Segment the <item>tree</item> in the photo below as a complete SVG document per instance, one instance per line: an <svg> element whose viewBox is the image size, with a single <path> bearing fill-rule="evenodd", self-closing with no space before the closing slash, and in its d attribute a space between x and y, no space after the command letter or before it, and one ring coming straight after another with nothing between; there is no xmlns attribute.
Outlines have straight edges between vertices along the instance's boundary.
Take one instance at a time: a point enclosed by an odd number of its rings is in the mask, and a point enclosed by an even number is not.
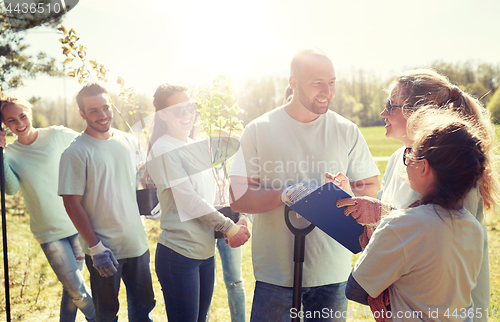
<svg viewBox="0 0 500 322"><path fill-rule="evenodd" d="M489 110L491 114L492 120L495 124L500 124L500 88L498 89L497 89L487 105L487 109Z"/></svg>
<svg viewBox="0 0 500 322"><path fill-rule="evenodd" d="M43 26L54 28L60 23L60 17L47 22L45 19L31 19L24 23L24 28L12 28L9 14L6 10L4 1L0 5L0 87L4 89L15 88L23 84L23 79L30 77L34 77L40 73L52 76L61 76L64 74L55 66L55 59L48 57L45 53L41 52L34 56L26 53L29 46L24 39L27 29Z"/></svg>

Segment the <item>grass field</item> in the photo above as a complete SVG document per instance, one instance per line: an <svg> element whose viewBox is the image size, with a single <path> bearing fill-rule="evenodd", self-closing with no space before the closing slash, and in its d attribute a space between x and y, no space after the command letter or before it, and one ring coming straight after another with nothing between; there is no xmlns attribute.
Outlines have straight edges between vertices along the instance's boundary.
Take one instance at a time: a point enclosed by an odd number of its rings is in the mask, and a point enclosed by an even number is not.
<svg viewBox="0 0 500 322"><path fill-rule="evenodd" d="M21 196L17 195L7 197L8 207L7 223L8 237L11 310L13 321L58 321L60 300L62 288L47 262L38 244L34 239L29 230L29 220L25 210L24 203ZM490 253L491 287L491 309L500 309L500 214L488 217L488 230ZM384 130L381 126L374 128L361 128L373 156L388 156L402 145L399 141L384 138ZM153 312L156 321L167 321L161 290L154 271L154 256L157 238L160 232L158 221L148 221L146 223L152 257L152 273L157 304ZM213 299L210 316L212 321L230 321L226 292L220 269L221 266L217 255L217 283ZM253 293L254 281L251 259L251 246L248 242L243 248L243 274L246 293L247 317L249 317ZM5 314L5 303L3 265L0 277L2 282L0 293L0 321L4 320ZM121 309L119 316L121 321L127 321L125 292L123 286L120 292ZM387 161L379 161L378 166L383 175ZM85 321L82 314L78 312L77 321ZM349 318L348 321L365 321L370 319L355 319ZM350 302L350 308L362 307ZM353 263L358 257L354 256ZM85 276L88 281L88 272Z"/></svg>

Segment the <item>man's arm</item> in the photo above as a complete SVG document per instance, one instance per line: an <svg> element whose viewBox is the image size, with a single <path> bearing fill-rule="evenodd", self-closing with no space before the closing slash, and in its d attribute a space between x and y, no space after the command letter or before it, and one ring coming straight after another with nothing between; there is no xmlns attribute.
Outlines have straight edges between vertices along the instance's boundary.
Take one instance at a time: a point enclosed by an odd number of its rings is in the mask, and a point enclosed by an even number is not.
<svg viewBox="0 0 500 322"><path fill-rule="evenodd" d="M231 207L233 211L253 214L267 212L284 204L281 200L281 195L284 188L274 189L267 189L260 186L259 180L240 176L231 176L230 192L231 196Z"/></svg>
<svg viewBox="0 0 500 322"><path fill-rule="evenodd" d="M358 181L352 182L351 181L351 186L353 193L357 196L369 196L375 198L377 197L377 193L380 189L380 184L378 180L378 176L375 176L367 178Z"/></svg>
<svg viewBox="0 0 500 322"><path fill-rule="evenodd" d="M69 216L75 227L78 231L81 236L90 247L97 245L99 242L99 240L95 234L92 227L89 219L82 205L81 206L82 196L80 195L62 195L64 205Z"/></svg>

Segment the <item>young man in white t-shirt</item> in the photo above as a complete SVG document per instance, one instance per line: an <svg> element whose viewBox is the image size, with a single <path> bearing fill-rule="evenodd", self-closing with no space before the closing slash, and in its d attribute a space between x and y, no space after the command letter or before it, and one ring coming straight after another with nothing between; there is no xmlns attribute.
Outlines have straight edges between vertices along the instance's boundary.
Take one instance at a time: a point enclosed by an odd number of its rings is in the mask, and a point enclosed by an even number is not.
<svg viewBox="0 0 500 322"><path fill-rule="evenodd" d="M96 311L97 321L112 321L116 319L119 307L117 295L122 278L127 289L129 321L153 321L151 312L155 305L149 264L150 257L146 233L141 221L135 193L137 187L136 174L138 142L134 136L110 127L113 115L108 93L104 88L96 84L88 84L76 95L82 118L87 122L87 129L77 137L61 156L58 194L62 196L66 210L83 240L87 266L90 272L91 287Z"/></svg>
<svg viewBox="0 0 500 322"><path fill-rule="evenodd" d="M348 250L317 228L306 237L302 297L303 313L291 310L293 288L293 235L285 225L282 193L287 186L301 184L304 180L319 186L323 184L325 172L335 173L340 172L345 173L355 194L375 197L380 187L377 178L379 172L372 158L365 141L356 125L328 109L335 92L336 77L332 62L324 53L318 50L304 50L297 53L292 61L289 83L294 92L291 101L261 116L247 125L240 141L241 149L236 155L230 172L232 193L234 198L231 208L235 211L254 214L252 252L256 284L252 309L251 320L260 322L271 321L288 321L295 316L313 316L322 321L345 321L347 302L344 292L347 279L351 269L351 254Z"/></svg>

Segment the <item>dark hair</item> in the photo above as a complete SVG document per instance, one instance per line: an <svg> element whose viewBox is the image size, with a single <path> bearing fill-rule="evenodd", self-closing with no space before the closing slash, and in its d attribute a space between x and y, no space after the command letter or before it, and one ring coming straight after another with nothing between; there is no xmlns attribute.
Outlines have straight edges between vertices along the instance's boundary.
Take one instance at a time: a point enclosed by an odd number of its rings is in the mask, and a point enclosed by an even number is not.
<svg viewBox="0 0 500 322"><path fill-rule="evenodd" d="M158 111L167 107L168 107L167 100L173 95L177 93L184 92L188 91L187 87L181 85L177 85L168 83L164 83L159 86L156 91L154 95L153 104L155 106L155 110Z"/></svg>
<svg viewBox="0 0 500 322"><path fill-rule="evenodd" d="M159 85L154 95L153 104L156 111L153 122L153 128L150 139L148 151L150 151L152 146L157 140L160 137L165 133L165 123L159 116L158 110L159 111L169 106L167 100L172 96L178 93L185 92L189 89L185 86L166 83Z"/></svg>
<svg viewBox="0 0 500 322"><path fill-rule="evenodd" d="M418 109L408 120L409 130L414 140L412 151L408 156L410 162L426 159L433 171L434 179L434 189L409 206L413 207L425 204L437 204L447 209L460 209L463 200L471 189L475 187L482 178L488 163L488 154L484 152L478 127L471 119L467 120L449 111L432 108Z"/></svg>
<svg viewBox="0 0 500 322"><path fill-rule="evenodd" d="M100 94L105 93L109 95L106 89L98 84L96 83L88 83L83 87L77 95L76 98L78 106L81 111L85 111L85 107L83 101L84 97L89 97L96 96Z"/></svg>

